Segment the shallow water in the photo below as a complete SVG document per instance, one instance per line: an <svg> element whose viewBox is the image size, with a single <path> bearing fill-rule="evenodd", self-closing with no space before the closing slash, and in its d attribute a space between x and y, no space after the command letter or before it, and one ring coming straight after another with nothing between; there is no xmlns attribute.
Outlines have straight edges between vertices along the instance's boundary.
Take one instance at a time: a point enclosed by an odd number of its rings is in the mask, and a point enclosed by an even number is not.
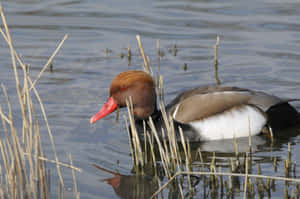
<svg viewBox="0 0 300 199"><path fill-rule="evenodd" d="M150 57L154 72L160 71L164 78L165 98L167 103L181 90L200 85L215 84L213 61L213 47L219 34L221 40L218 53L219 63L219 76L223 85L231 85L265 91L279 96L291 98L300 98L300 52L300 18L299 3L293 0L285 1L204 1L191 0L183 1L170 0L150 1L132 0L128 1L62 0L46 1L40 0L12 1L3 1L4 9L16 49L22 56L24 62L30 64L31 77L35 78L65 34L70 35L53 62L54 69L53 73L47 70L39 81L37 87L45 105L54 136L60 159L66 160L68 154L72 154L75 165L83 169L82 173L77 174L79 189L83 198L119 198L117 192L106 182L100 180L112 176L93 167L92 164L127 175L131 174L132 164L126 129L123 118L127 111L121 111L121 119L118 125L114 125L115 115L111 115L94 125L89 125L89 119L107 99L110 82L117 73L130 69L140 69L143 63L137 44L135 35L140 34L146 54ZM284 171L273 173L272 157L280 157L280 166L287 157L287 143L292 142L293 161L299 161L300 137L296 136L276 141L272 148L264 139L258 138L254 155L262 165L263 175L284 175ZM1 39L0 58L1 56L0 82L6 85L13 100L15 95L13 73L7 44ZM208 149L204 146L232 146L222 141L216 143L204 144L201 149L211 151L227 151L227 148ZM275 198L282 198L284 194L282 183L272 195ZM156 40L160 40L160 48L164 53L159 65L156 44ZM45 130L44 145L46 153L52 150ZM130 46L133 54L130 64L126 56L121 58L122 53L126 55L128 46ZM65 175L67 186L72 189L72 176ZM233 154L219 154L219 160ZM201 188L195 196L204 196ZM178 50L175 57L174 44ZM300 111L300 104L294 103ZM184 64L188 65L185 71ZM227 152L233 151L232 147ZM300 169L297 164L296 170Z"/></svg>

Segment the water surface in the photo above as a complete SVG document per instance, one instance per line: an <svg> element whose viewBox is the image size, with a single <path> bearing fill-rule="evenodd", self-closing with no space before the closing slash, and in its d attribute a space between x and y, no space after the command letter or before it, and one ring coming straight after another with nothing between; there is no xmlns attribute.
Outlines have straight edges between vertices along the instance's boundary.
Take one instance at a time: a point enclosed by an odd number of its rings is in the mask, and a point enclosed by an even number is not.
<svg viewBox="0 0 300 199"><path fill-rule="evenodd" d="M265 91L283 97L300 98L300 53L300 18L299 3L293 0L285 1L231 1L165 0L150 1L132 0L128 1L64 0L43 1L31 0L22 1L3 1L4 9L16 49L22 56L24 62L31 65L31 77L35 78L65 34L69 33L69 37L53 62L54 72L46 71L37 86L46 108L60 159L66 160L68 154L72 154L75 165L83 169L82 173L78 174L78 185L82 198L117 198L122 197L107 183L100 180L113 176L93 167L92 164L97 164L104 168L119 172L124 175L131 175L132 164L126 128L122 118L118 125L114 125L114 114L93 125L89 125L89 119L103 104L107 99L110 82L117 73L130 69L140 69L143 63L137 44L136 35L140 33L146 54L150 57L154 72L160 71L164 78L165 98L167 103L181 90L201 85L215 84L213 61L213 46L218 35L221 39L219 47L219 76L223 85L230 85ZM287 143L292 142L293 161L299 161L299 135L290 138L276 141L275 147L270 147L265 140L259 141L254 154L262 165L263 175L284 175L284 170L274 174L271 161L272 157L280 157L281 169L287 154ZM15 86L8 47L2 38L0 52L1 61L0 74L0 82L7 86L11 96L15 94ZM49 139L43 125L44 134L43 138L46 152L51 150ZM156 44L157 39L164 54L160 61L159 68ZM122 53L126 55L129 45L133 54L130 65L126 57L120 58ZM284 194L283 187L279 184L274 198L282 198ZM67 186L72 189L72 176L65 175ZM199 189L195 197L203 196L203 192ZM178 50L174 56L174 44ZM121 111L121 119L127 112ZM221 149L206 149L215 152ZM183 64L187 64L187 70L184 70ZM300 110L300 105L294 104ZM207 145L222 145L221 143ZM225 158L224 154L218 158ZM65 173L71 172L66 169Z"/></svg>

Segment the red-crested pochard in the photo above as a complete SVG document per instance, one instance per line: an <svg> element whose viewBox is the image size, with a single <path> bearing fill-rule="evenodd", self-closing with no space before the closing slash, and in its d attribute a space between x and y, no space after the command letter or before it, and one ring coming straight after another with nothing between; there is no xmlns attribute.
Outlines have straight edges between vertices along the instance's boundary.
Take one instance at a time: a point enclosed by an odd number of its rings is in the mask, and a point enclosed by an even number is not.
<svg viewBox="0 0 300 199"><path fill-rule="evenodd" d="M279 98L265 93L241 88L233 87L208 86L188 90L178 95L166 108L167 114L173 117L175 128L179 126L183 129L184 135L189 141L194 142L211 140L236 138L249 136L249 131L251 135L256 135L267 129L272 128L273 132L286 127L300 123L300 115L296 109L291 106L288 102L293 100ZM156 95L155 84L151 76L142 71L132 70L118 74L111 83L110 92L110 96L107 103L103 106L101 110L90 119L91 124L113 112L119 107L125 107L127 98L132 97L133 110L135 118L136 127L143 130L143 120L151 116L158 131L165 126L160 112L156 106Z"/></svg>

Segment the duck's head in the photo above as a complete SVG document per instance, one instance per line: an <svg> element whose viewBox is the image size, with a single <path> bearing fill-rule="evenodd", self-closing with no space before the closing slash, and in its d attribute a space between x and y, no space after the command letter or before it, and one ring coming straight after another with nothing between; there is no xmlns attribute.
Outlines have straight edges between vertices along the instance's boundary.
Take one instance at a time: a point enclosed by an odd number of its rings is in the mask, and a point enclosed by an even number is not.
<svg viewBox="0 0 300 199"><path fill-rule="evenodd" d="M105 105L101 109L101 110L90 119L90 123L93 123L113 112L118 108L126 107L126 100L132 99L134 116L141 119L146 118L154 112L156 108L156 99L155 84L151 76L142 71L132 70L130 71L122 72L115 77L112 82L110 88L110 95L108 100Z"/></svg>

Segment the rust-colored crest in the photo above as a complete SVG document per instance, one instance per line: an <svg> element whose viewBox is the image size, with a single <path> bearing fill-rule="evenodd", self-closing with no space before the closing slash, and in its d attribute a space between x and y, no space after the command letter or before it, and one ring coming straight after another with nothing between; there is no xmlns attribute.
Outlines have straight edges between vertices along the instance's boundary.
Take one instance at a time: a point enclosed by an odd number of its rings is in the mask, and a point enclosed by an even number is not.
<svg viewBox="0 0 300 199"><path fill-rule="evenodd" d="M119 91L125 91L127 88L136 83L140 83L147 84L151 86L155 87L155 84L151 76L145 72L136 70L129 70L131 71L126 71L119 74L114 78L111 84L110 90L110 94L111 96L115 93Z"/></svg>

